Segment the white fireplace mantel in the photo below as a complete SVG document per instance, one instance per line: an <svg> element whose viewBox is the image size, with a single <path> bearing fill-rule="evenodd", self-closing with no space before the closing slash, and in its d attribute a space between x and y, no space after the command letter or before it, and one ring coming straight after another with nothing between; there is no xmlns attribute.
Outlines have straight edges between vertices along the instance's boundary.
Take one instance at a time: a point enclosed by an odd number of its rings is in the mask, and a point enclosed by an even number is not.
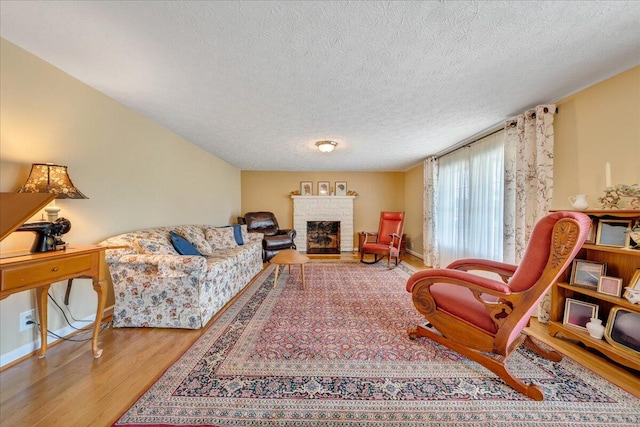
<svg viewBox="0 0 640 427"><path fill-rule="evenodd" d="M356 196L291 196L294 204L293 211L293 226L297 233L295 241L298 250L305 253L307 249L307 221L340 221L340 252L352 252L354 248L353 202Z"/></svg>

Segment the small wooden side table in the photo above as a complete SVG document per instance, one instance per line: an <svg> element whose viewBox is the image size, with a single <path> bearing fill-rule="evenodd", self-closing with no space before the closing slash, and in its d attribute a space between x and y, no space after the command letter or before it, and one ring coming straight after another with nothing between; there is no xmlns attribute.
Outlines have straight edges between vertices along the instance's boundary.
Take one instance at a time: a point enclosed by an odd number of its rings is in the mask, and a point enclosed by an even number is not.
<svg viewBox="0 0 640 427"><path fill-rule="evenodd" d="M279 269L281 265L289 265L289 274L291 270L291 265L300 265L301 270L302 282L302 289L305 289L305 285L304 264L310 260L307 256L300 254L297 250L293 250L284 250L277 253L270 261L271 263L276 264L275 274L274 279L274 289L277 285L278 275Z"/></svg>
<svg viewBox="0 0 640 427"><path fill-rule="evenodd" d="M71 246L64 250L30 254L21 256L0 259L0 300L5 298L15 293L32 289L36 289L38 315L40 322L40 330L41 346L37 353L38 357L45 357L47 350L47 301L49 287L53 283L73 278L91 278L98 300L92 340L92 352L94 358L100 358L103 350L98 348L98 337L107 294L107 269L104 257L106 248L98 246Z"/></svg>

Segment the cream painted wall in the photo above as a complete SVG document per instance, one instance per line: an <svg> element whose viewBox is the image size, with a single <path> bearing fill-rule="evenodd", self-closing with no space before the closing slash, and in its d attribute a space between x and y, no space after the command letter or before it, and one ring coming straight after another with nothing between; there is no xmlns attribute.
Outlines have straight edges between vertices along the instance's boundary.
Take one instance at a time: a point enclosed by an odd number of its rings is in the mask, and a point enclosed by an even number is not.
<svg viewBox="0 0 640 427"><path fill-rule="evenodd" d="M0 48L0 192L16 192L28 176L31 163L48 162L67 165L73 181L89 200L60 200L61 215L71 220L72 230L64 236L67 243L94 244L110 236L135 229L166 225L196 223L220 225L230 224L240 213L240 171L182 138L73 78L2 38ZM0 350L4 363L34 343L35 332L19 332L18 314L35 307L34 291L28 291L13 295L0 302ZM79 319L95 313L96 298L88 279L74 282L70 307L73 316ZM30 244L29 233L13 233L3 244L4 249L20 247L25 240ZM66 325L54 305L50 304L49 329L58 330ZM58 302L62 302L65 283L52 286L52 293Z"/></svg>
<svg viewBox="0 0 640 427"><path fill-rule="evenodd" d="M404 210L405 200L405 174L398 172L363 173L357 172L285 172L241 171L242 205L242 213L254 211L273 211L281 228L291 228L293 223L293 205L290 193L295 190L300 190L300 181L312 181L314 185L313 193L317 195L317 187L318 181L329 181L332 188L336 181L347 181L347 189L358 192L359 196L354 199L354 241L357 246L357 233L361 231L378 231L380 211L386 210L393 211Z"/></svg>
<svg viewBox="0 0 640 427"><path fill-rule="evenodd" d="M406 217L404 230L407 235L407 250L421 257L423 256L423 203L424 167L422 163L416 166L405 173L405 207Z"/></svg>
<svg viewBox="0 0 640 427"><path fill-rule="evenodd" d="M600 209L598 197L602 196L605 185L605 163L610 161L612 172L612 184L640 184L640 65L586 89L558 102L559 113L555 116L554 125L555 139L554 162L554 197L552 205L553 209L570 209L572 205L566 200L571 194L587 194L591 209Z"/></svg>

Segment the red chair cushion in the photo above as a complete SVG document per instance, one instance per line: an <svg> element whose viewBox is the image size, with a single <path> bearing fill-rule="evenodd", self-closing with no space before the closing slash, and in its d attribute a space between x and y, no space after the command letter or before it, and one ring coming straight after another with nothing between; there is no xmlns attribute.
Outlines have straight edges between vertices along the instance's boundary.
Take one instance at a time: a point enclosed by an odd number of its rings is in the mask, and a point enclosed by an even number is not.
<svg viewBox="0 0 640 427"><path fill-rule="evenodd" d="M470 290L466 288L446 283L435 283L430 287L431 293L434 298L439 309L448 313L456 317L493 335L497 332L497 328L495 324L491 319L483 304L477 301ZM490 295L483 295L483 299L490 301L496 301L497 299Z"/></svg>
<svg viewBox="0 0 640 427"><path fill-rule="evenodd" d="M362 249L363 253L372 254L381 254L385 255L390 252L389 251L389 245L387 244L375 243L367 243L363 244Z"/></svg>

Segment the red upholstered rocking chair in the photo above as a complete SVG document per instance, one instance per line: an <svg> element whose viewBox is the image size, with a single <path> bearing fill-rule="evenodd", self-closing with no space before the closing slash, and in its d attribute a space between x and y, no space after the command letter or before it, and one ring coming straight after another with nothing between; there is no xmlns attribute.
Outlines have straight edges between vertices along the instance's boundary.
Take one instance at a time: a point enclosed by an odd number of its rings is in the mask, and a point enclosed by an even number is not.
<svg viewBox="0 0 640 427"><path fill-rule="evenodd" d="M400 251L402 240L405 212L394 212L382 211L380 218L379 229L377 233L364 232L364 242L361 249L360 257L360 261L367 264L372 264L376 263L386 256L389 269L391 266L391 258L395 258L396 267L400 261ZM366 261L364 256L368 254L373 255L374 261Z"/></svg>
<svg viewBox="0 0 640 427"><path fill-rule="evenodd" d="M589 217L579 212L557 212L548 215L540 220L533 229L524 257L519 266L485 260L473 259L455 261L444 269L423 270L412 275L406 285L407 291L411 293L415 307L428 320L427 324L408 329L410 338L427 337L465 356L492 371L517 391L535 400L543 400L544 396L540 387L525 383L511 374L505 366L506 359L524 342L529 349L552 361L560 361L562 357L559 353L541 348L523 331L542 298L559 276L570 264L584 242L591 223ZM496 273L503 280L496 280L472 274L469 270L482 270Z"/></svg>

